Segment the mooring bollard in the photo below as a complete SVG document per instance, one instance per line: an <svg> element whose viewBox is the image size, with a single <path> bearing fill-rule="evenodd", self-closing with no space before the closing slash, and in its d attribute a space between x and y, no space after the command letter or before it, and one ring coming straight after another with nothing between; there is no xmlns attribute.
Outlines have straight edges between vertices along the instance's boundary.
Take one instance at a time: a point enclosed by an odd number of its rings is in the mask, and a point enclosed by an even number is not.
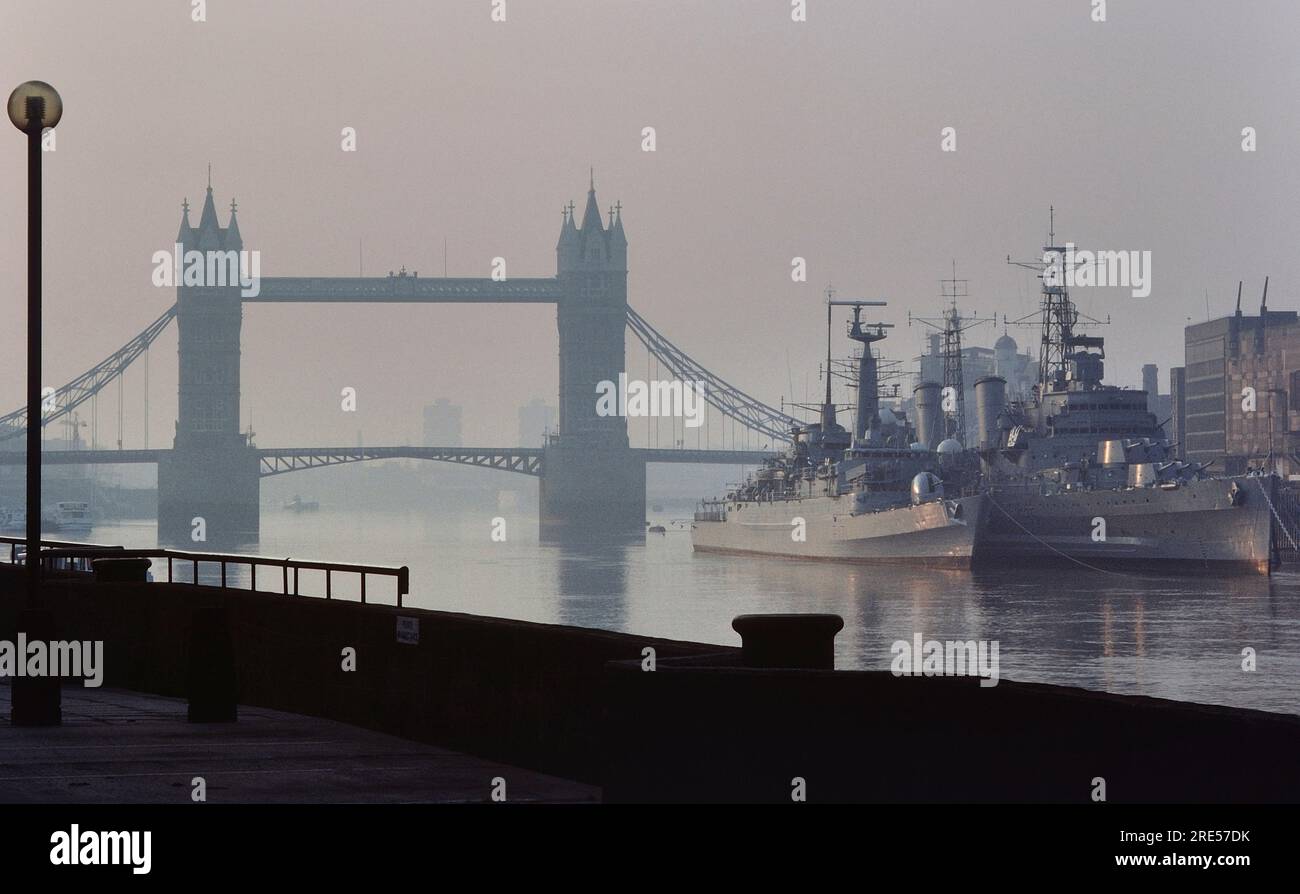
<svg viewBox="0 0 1300 894"><path fill-rule="evenodd" d="M150 560L146 558L97 558L92 561L92 567L95 583L124 582L146 582L151 564Z"/></svg>
<svg viewBox="0 0 1300 894"><path fill-rule="evenodd" d="M11 721L14 726L32 727L61 725L61 678L53 675L40 676L16 675L11 680ZM41 642L49 645L55 641L54 613L47 609L24 609L18 613L17 631L23 635L26 642ZM26 661L27 655L18 655L17 661Z"/></svg>
<svg viewBox="0 0 1300 894"><path fill-rule="evenodd" d="M230 633L227 612L223 607L199 607L194 610L191 629L188 680L188 721L194 723L237 721L237 690L233 643Z"/></svg>
<svg viewBox="0 0 1300 894"><path fill-rule="evenodd" d="M747 668L786 668L834 670L834 637L843 627L842 617L832 614L752 614L737 616L732 623L733 629L742 636L742 663Z"/></svg>

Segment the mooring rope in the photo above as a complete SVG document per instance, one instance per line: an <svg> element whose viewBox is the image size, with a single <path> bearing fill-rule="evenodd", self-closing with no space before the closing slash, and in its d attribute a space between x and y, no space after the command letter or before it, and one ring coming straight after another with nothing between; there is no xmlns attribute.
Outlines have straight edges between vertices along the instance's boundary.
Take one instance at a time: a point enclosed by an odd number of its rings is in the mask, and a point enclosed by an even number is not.
<svg viewBox="0 0 1300 894"><path fill-rule="evenodd" d="M1036 535L1022 524L1013 516L999 505L990 493L985 495L993 505L1026 534L1043 546L1074 563L1094 571L1120 576L1135 576L1120 572L1098 567L1078 559L1060 550Z"/></svg>
<svg viewBox="0 0 1300 894"><path fill-rule="evenodd" d="M1297 545L1296 541L1291 535L1285 524L1276 509L1268 493L1261 480L1256 479L1258 484L1274 518L1292 545L1293 549L1300 551L1300 546Z"/></svg>

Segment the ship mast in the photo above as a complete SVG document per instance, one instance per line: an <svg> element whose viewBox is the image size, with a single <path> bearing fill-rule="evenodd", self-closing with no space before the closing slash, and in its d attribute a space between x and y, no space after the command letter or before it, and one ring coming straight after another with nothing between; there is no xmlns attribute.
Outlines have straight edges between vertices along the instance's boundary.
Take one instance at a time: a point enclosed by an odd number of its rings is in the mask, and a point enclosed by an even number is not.
<svg viewBox="0 0 1300 894"><path fill-rule="evenodd" d="M1068 353L1073 337L1073 325L1078 320L1066 286L1065 265L1066 248L1056 245L1054 229L1054 205L1049 210L1049 244L1043 248L1045 265L1042 275L1042 289L1040 363L1039 385L1040 393L1063 388L1065 384Z"/></svg>
<svg viewBox="0 0 1300 894"><path fill-rule="evenodd" d="M1075 327L1079 325L1080 315L1070 299L1067 283L1073 274L1066 269L1068 246L1056 245L1054 226L1054 205L1049 210L1050 219L1048 245L1043 247L1043 256L1041 262L1019 262L1007 257L1008 264L1036 271L1042 283L1039 322L1041 334L1039 364L1038 399L1040 403L1047 392L1065 390L1069 366L1074 348L1103 348L1104 341L1101 337L1079 336L1074 334ZM1087 318L1088 325L1102 322Z"/></svg>
<svg viewBox="0 0 1300 894"><path fill-rule="evenodd" d="M824 400L821 412L821 427L823 432L829 432L836 422L836 409L832 401L831 380L831 367L832 361L831 346L832 306L836 304L833 298L835 293L832 287L828 286L826 291L827 305L826 365L825 370L826 387Z"/></svg>
<svg viewBox="0 0 1300 894"><path fill-rule="evenodd" d="M964 446L966 429L964 406L965 393L962 358L962 323L957 306L957 297L968 297L968 280L957 280L954 259L952 279L941 281L943 296L951 301L950 308L946 314L946 324L944 328L944 387L953 389L949 394L955 395L955 413L950 419L949 436L955 435Z"/></svg>
<svg viewBox="0 0 1300 894"><path fill-rule="evenodd" d="M965 330L989 321L973 317L964 321L958 310L957 299L968 297L968 280L957 279L954 259L952 278L941 280L941 296L951 303L938 319L909 316L909 326L913 319L929 326L942 333L943 385L946 405L950 395L953 399L952 408L945 413L946 427L945 437L956 438L964 447L966 438L966 425L964 407L965 388L964 384L962 334Z"/></svg>
<svg viewBox="0 0 1300 894"><path fill-rule="evenodd" d="M884 328L893 328L892 324L861 322L862 307L886 306L888 302L863 300L839 301L830 300L828 305L853 307L853 318L848 331L848 338L863 344L863 352L858 364L858 388L853 436L853 443L864 441L871 442L878 440L872 433L877 427L879 419L879 381L877 360L871 349L872 344L885 338Z"/></svg>

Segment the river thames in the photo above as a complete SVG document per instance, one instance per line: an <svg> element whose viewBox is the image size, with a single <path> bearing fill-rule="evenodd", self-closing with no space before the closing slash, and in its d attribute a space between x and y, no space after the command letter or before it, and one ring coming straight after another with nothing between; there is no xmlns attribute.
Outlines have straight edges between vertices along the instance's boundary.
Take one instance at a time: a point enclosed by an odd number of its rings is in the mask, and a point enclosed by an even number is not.
<svg viewBox="0 0 1300 894"><path fill-rule="evenodd" d="M652 514L650 521L668 530L631 543L541 543L534 513L505 513L505 541L492 540L492 518L483 513L444 514L321 511L298 513L268 508L263 511L261 543L245 552L305 559L410 566L409 606L613 630L650 636L739 645L730 620L743 613L826 612L841 614L846 624L836 641L837 668L888 670L897 640L982 640L999 642L1000 678L1300 714L1300 569L1263 576L1224 577L1108 574L1079 569L999 569L965 572L694 554L680 513ZM97 526L85 539L141 547L156 545L155 525L149 522ZM392 582L372 578L367 588L371 601L395 602ZM334 578L335 597L356 598L360 587L356 579ZM281 589L279 574L270 568L258 576L262 589ZM324 593L323 582L303 572L302 591ZM1243 670L1245 649L1254 649L1256 670ZM165 580L165 564L155 563L154 576Z"/></svg>

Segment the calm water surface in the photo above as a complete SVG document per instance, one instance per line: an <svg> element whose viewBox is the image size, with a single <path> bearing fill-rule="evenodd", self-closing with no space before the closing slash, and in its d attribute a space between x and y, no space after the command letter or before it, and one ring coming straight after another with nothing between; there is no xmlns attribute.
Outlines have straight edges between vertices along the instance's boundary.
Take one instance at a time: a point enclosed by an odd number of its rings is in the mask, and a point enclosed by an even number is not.
<svg viewBox="0 0 1300 894"><path fill-rule="evenodd" d="M266 555L410 566L408 605L723 644L740 644L729 623L738 613L832 611L846 620L836 643L838 668L888 669L891 643L921 633L927 639L998 640L1002 678L1300 714L1300 571L1285 571L1270 578L1105 574L1078 568L966 572L848 566L827 563L696 555L685 529L647 537L643 543L558 545L539 542L536 518L523 511L507 515L507 542L492 542L487 516L431 517L420 514L350 514L329 510L299 514L266 508L262 520L262 540L253 551ZM97 527L86 540L153 547L157 535L152 522ZM395 601L391 582L368 582L368 596L375 601ZM357 597L358 582L335 579L333 593ZM1257 672L1243 672L1241 652L1248 646L1257 653ZM323 579L302 575L303 592L324 593ZM279 589L277 572L261 572L259 586ZM671 513L651 520L671 526Z"/></svg>

